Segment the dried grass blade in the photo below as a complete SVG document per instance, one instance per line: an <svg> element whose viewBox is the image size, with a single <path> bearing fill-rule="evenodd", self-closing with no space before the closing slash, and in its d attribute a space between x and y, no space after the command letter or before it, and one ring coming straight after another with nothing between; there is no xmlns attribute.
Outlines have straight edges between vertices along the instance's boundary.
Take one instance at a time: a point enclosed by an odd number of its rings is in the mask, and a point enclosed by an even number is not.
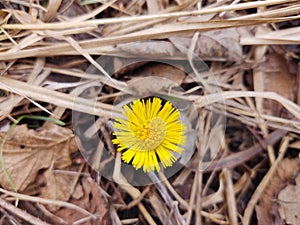
<svg viewBox="0 0 300 225"><path fill-rule="evenodd" d="M73 96L56 91L49 90L45 88L15 80L8 78L4 77L0 77L0 89L13 92L17 94L21 94L22 96L26 96L27 99L31 98L40 101L77 111L82 112L89 114L101 116L109 118L111 117L120 116L116 108L110 105L98 102L95 103L93 100L90 100L79 97Z"/></svg>
<svg viewBox="0 0 300 225"><path fill-rule="evenodd" d="M204 9L193 11L177 12L171 13L150 15L115 18L101 19L95 20L91 20L84 22L76 23L76 27L96 26L103 24L109 24L129 22L134 22L138 23L142 21L157 19L168 19L181 17L186 16L195 16L204 14L217 13L228 11L241 10L245 9L261 7L286 3L290 3L298 0L270 0L268 1L261 1L241 3L240 4L223 6L212 8ZM53 29L59 29L74 28L74 22L55 22L57 23L37 24L5 24L1 26L5 29L19 29L23 30L28 29L32 30Z"/></svg>

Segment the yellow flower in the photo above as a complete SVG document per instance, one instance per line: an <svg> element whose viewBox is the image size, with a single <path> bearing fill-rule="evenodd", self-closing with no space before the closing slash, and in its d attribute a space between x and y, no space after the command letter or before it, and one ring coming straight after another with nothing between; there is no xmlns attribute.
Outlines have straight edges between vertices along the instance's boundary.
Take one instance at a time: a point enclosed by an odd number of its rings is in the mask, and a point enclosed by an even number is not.
<svg viewBox="0 0 300 225"><path fill-rule="evenodd" d="M185 144L185 132L186 128L180 119L180 113L169 101L165 101L164 104L160 98L154 97L155 98L141 99L134 100L129 106L125 105L123 108L122 113L125 119L117 118L114 123L114 127L119 131L113 132L116 137L113 141L113 143L118 145L118 151L122 153L122 158L125 163L131 163L137 169L143 167L144 172L149 172L155 170L160 171L159 160L164 167L169 167L176 161L176 157L171 153L174 152L181 154L183 150L182 146Z"/></svg>

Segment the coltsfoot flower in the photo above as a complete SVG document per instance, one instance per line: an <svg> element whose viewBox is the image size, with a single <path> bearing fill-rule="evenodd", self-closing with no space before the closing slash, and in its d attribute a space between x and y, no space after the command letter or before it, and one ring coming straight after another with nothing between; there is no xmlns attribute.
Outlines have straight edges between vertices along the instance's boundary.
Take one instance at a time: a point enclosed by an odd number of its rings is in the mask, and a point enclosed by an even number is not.
<svg viewBox="0 0 300 225"><path fill-rule="evenodd" d="M165 101L157 97L135 100L129 105L124 105L122 112L124 119L120 118L116 119L113 126L118 130L113 134L117 137L113 141L114 144L119 145L117 151L122 152L122 160L126 163L130 163L137 169L143 167L143 172L149 172L155 170L160 171L159 161L165 167L169 167L177 160L173 153L174 152L181 154L186 140L186 128L180 119L180 113L178 109L174 108L171 102Z"/></svg>

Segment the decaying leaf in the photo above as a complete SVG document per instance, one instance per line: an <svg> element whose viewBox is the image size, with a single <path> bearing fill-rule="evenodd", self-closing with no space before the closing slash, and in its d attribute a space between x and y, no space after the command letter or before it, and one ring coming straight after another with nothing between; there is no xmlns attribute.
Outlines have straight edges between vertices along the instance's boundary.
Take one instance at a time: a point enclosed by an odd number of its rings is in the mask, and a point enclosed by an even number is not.
<svg viewBox="0 0 300 225"><path fill-rule="evenodd" d="M299 173L295 180L296 184L297 185L289 185L280 192L278 196L279 205L279 212L282 219L285 223L293 225L297 225L300 224L300 175Z"/></svg>
<svg viewBox="0 0 300 225"><path fill-rule="evenodd" d="M164 64L157 64L149 66L144 66L141 71L134 74L137 75L128 82L128 86L139 95L143 96L144 95L156 93L163 90L167 90L170 88L178 86L182 83L185 76L185 72L178 68L170 65Z"/></svg>
<svg viewBox="0 0 300 225"><path fill-rule="evenodd" d="M150 76L152 77L140 77L132 79L128 84L129 87L140 96L148 96L159 92L163 90L167 90L170 88L178 86L175 83L168 79L155 76Z"/></svg>
<svg viewBox="0 0 300 225"><path fill-rule="evenodd" d="M75 174L64 173L63 171L60 171L60 173L55 172L52 168L50 168L44 172L45 182L46 180L46 185L42 187L41 188L41 193L40 197L42 197L48 199L59 200L64 201L68 201L75 189L76 183L77 185L78 176ZM51 211L56 211L59 207L60 206L54 205L47 205L47 208ZM75 170L71 168L68 168L68 172L69 171Z"/></svg>
<svg viewBox="0 0 300 225"><path fill-rule="evenodd" d="M280 200L279 194L291 181L300 171L300 163L298 159L284 159L278 167L276 172L271 180L269 184L263 193L260 200L259 206L256 207L257 220L259 225L279 224L285 224L282 217L279 213L279 206L278 201L273 200L278 198L281 206L281 201L288 204L288 200ZM297 200L293 194L294 200ZM299 199L298 202L299 204Z"/></svg>
<svg viewBox="0 0 300 225"><path fill-rule="evenodd" d="M61 169L70 165L71 163L70 153L77 150L77 146L74 140L74 136L71 130L51 123L39 131L28 129L26 125L21 125L15 127L5 143L3 150L3 159L6 167L18 191L24 190L30 183L34 182L37 174L40 169L47 168L53 163L53 167ZM12 188L7 178L1 167L0 172L0 185L7 189L12 189ZM0 141L1 144L6 133L0 133Z"/></svg>
<svg viewBox="0 0 300 225"><path fill-rule="evenodd" d="M78 184L83 191L84 195L79 199L71 198L70 202L90 212L95 215L96 219L91 218L87 218L85 222L79 224L88 225L92 224L103 225L107 225L111 224L109 213L109 208L108 197L105 191L101 189L101 187L95 183L95 181L90 178L84 177ZM55 215L65 220L70 224L72 224L80 219L84 218L86 215L81 214L74 210L69 208L62 208L56 212Z"/></svg>
<svg viewBox="0 0 300 225"><path fill-rule="evenodd" d="M228 29L218 30L214 30L200 33L199 37L194 54L199 57L203 59L213 59L219 61L227 60L232 61L241 61L242 57L242 49L239 43L240 34L236 28L230 28ZM182 53L187 54L189 47L191 43L191 37L169 37L170 41L175 45L177 49L181 51Z"/></svg>
<svg viewBox="0 0 300 225"><path fill-rule="evenodd" d="M289 72L289 67L287 62L283 55L275 54L276 53L271 53L265 56L265 61L260 64L257 70L254 70L255 73L254 76L258 76L261 78L256 78L256 82L254 82L255 90L260 91L268 91L275 92L288 99L294 101L296 96L295 95L297 87L296 75ZM271 100L264 100L263 103L264 110L269 114L272 114L278 116L282 116L282 112L283 108L280 104Z"/></svg>

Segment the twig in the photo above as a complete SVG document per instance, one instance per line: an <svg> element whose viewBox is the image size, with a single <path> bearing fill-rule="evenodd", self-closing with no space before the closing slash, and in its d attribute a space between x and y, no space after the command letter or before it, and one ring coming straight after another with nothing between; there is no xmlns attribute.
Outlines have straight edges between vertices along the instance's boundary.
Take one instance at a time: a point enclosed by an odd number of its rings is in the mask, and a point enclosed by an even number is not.
<svg viewBox="0 0 300 225"><path fill-rule="evenodd" d="M0 200L0 207L5 209L16 215L21 218L30 223L36 225L50 225L50 224L43 221L38 218L33 216L25 211L19 208L18 208L2 199L1 197Z"/></svg>
<svg viewBox="0 0 300 225"><path fill-rule="evenodd" d="M245 162L249 160L259 153L262 152L263 148L261 145L254 145L254 146L249 148L249 149L236 153L223 158L215 161L202 163L201 168L202 172L209 172L215 169L215 170L219 170L223 168L224 167L234 167ZM281 130L277 130L273 132L272 132L266 140L265 138L265 142L268 146L268 144L272 145L274 144L284 136L287 132L288 131ZM190 168L194 171L198 169L198 165L191 165Z"/></svg>
<svg viewBox="0 0 300 225"><path fill-rule="evenodd" d="M225 168L223 170L223 175L225 187L225 192L227 205L229 218L229 221L231 225L238 225L238 219L236 204L235 194L234 187L232 181L231 171L229 169Z"/></svg>
<svg viewBox="0 0 300 225"><path fill-rule="evenodd" d="M140 191L136 188L129 184L125 177L122 175L121 170L121 154L118 152L116 155L116 162L114 167L113 176L113 180L118 183L120 187L128 193L133 199L137 198L141 195ZM149 225L156 225L156 224L152 217L143 204L140 202L139 204L138 202L138 207L141 212L147 221Z"/></svg>
<svg viewBox="0 0 300 225"><path fill-rule="evenodd" d="M156 19L168 19L180 17L190 16L194 16L206 14L217 13L226 11L230 11L246 9L278 4L285 3L288 1L286 0L270 0L268 1L263 1L242 3L234 5L216 7L214 8L203 9L194 11L176 12L163 14L159 14L139 16L134 16L118 18L112 18L92 20L81 22L76 23L76 27L98 26L99 25L119 23L130 22L138 22L151 20ZM8 29L19 29L26 30L24 29L35 30L39 30L46 29L44 30L55 29L61 29L72 28L75 26L73 21L68 22L58 22L38 24L3 24L1 28ZM287 2L294 2L298 0L290 0Z"/></svg>
<svg viewBox="0 0 300 225"><path fill-rule="evenodd" d="M148 175L156 187L163 198L170 209L174 208L174 213L176 217L177 221L178 224L182 225L186 225L186 221L183 218L179 211L177 203L175 207L174 201L170 195L169 194L166 188L161 182L157 176L154 172L149 172Z"/></svg>
<svg viewBox="0 0 300 225"><path fill-rule="evenodd" d="M67 202L56 200L47 199L36 197L26 195L8 191L2 188L0 188L0 192L1 192L10 196L12 196L19 199L20 200L25 200L29 201L34 202L45 204L58 205L58 206L70 208L75 210L85 215L89 215L91 216L95 219L98 217L96 216L84 209L78 206Z"/></svg>
<svg viewBox="0 0 300 225"><path fill-rule="evenodd" d="M276 171L277 168L279 164L283 158L288 147L289 142L290 138L286 136L283 140L283 142L279 150L279 155L275 162L274 162L272 166L264 177L263 179L257 187L248 204L245 210L243 220L243 225L248 225L250 222L251 216L253 212L254 208L260 197L263 192L269 183L270 180Z"/></svg>

